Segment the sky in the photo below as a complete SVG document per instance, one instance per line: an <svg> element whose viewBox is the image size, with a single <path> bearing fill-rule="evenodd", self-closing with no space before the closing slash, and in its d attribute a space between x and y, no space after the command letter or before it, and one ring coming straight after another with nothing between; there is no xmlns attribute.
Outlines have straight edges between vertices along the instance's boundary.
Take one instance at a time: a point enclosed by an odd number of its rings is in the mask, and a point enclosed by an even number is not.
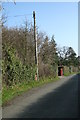
<svg viewBox="0 0 80 120"><path fill-rule="evenodd" d="M67 47L72 47L78 56L78 3L76 2L29 2L16 2L16 5L12 3L8 2L7 3L3 3L3 7L4 7L3 13L6 13L7 17L8 16L6 25L9 27L11 27L23 25L25 20L29 20L28 21L33 23L33 19L32 14L34 10L36 13L36 23L38 27L38 30L46 33L49 37L50 39L54 34L55 40L56 42L58 47L69 46ZM24 16L13 17L17 15L26 15Z"/></svg>

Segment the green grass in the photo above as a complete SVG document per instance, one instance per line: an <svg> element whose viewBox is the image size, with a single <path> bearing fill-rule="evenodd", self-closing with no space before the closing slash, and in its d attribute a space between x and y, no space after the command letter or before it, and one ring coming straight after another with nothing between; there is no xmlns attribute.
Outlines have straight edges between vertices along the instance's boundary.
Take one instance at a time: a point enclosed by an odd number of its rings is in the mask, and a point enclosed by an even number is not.
<svg viewBox="0 0 80 120"><path fill-rule="evenodd" d="M69 75L77 74L77 72L73 72L69 73L70 72L66 72L65 71L64 76L71 76Z"/></svg>
<svg viewBox="0 0 80 120"><path fill-rule="evenodd" d="M27 82L25 81L14 86L8 88L5 86L3 87L2 94L2 105L4 106L5 105L10 101L17 96L21 95L22 93L26 92L31 89L35 87L39 87L39 86L52 82L54 82L60 79L58 77L54 78L49 78L51 77L47 78L43 77L45 78L38 80L40 81L33 81ZM68 76L74 74L76 73L74 72L71 73L71 74L68 72L67 71L64 75L64 76ZM1 96L1 91L0 93L0 98ZM0 103L1 105L1 101Z"/></svg>
<svg viewBox="0 0 80 120"><path fill-rule="evenodd" d="M39 86L52 82L54 82L60 79L58 77L54 78L49 78L51 77L47 78L43 77L45 78L38 80L40 81L33 81L27 82L25 81L14 86L8 88L5 86L3 87L2 92L2 105L4 106L5 105L10 101L17 96L21 95L22 93L26 92L31 89L35 87L39 87ZM71 73L67 72L63 75L66 76L68 76L73 74L77 74L74 72ZM0 99L1 97L1 91L0 93ZM1 100L0 103L1 105Z"/></svg>
<svg viewBox="0 0 80 120"><path fill-rule="evenodd" d="M55 78L44 78L38 81L32 81L27 83L27 82L20 83L14 86L8 88L5 86L3 87L2 94L2 105L4 106L5 105L11 100L17 96L21 95L23 92L26 92L31 89L35 87L36 87L52 82L54 82L60 79L57 77Z"/></svg>

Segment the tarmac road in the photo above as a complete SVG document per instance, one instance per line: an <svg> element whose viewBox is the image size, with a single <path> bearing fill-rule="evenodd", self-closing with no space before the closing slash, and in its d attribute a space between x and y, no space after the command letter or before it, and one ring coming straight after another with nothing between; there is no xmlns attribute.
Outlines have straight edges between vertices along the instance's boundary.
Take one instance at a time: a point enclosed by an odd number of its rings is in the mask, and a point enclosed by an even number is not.
<svg viewBox="0 0 80 120"><path fill-rule="evenodd" d="M44 85L41 87L34 88L26 93L25 93L22 95L13 100L10 104L5 107L3 107L3 112L2 110L3 116L3 118L79 118L79 108L80 104L79 103L79 99L80 99L78 95L79 95L80 89L79 91L78 86L80 83L78 85L79 78L80 80L80 75L71 75L73 76L61 78L59 81L47 84L48 85Z"/></svg>

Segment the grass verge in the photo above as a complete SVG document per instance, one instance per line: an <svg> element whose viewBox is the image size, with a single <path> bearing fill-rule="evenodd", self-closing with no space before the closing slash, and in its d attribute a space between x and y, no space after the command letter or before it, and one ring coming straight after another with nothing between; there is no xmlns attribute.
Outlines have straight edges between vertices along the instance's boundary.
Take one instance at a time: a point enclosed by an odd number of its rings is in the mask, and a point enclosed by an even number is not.
<svg viewBox="0 0 80 120"><path fill-rule="evenodd" d="M21 95L22 93L26 92L31 89L35 87L38 87L48 83L57 81L61 78L58 77L54 78L49 78L51 77L47 78L43 77L45 78L38 80L40 81L33 81L27 82L25 81L14 86L8 88L5 86L3 87L2 92L2 106L5 106L8 102L9 104L9 100L10 101L17 96ZM71 73L67 72L63 75L65 76L69 76L77 73L73 72Z"/></svg>
<svg viewBox="0 0 80 120"><path fill-rule="evenodd" d="M70 72L72 73L66 72L65 71L64 76L68 76L73 75L78 73L75 72Z"/></svg>
<svg viewBox="0 0 80 120"><path fill-rule="evenodd" d="M60 79L57 77L55 78L45 78L41 79L38 81L34 81L26 82L26 81L18 84L14 86L8 88L5 86L3 87L2 92L2 106L7 105L5 104L9 103L9 101L10 101L17 96L21 95L23 92L26 92L31 89L35 87L36 87L52 82L54 82Z"/></svg>

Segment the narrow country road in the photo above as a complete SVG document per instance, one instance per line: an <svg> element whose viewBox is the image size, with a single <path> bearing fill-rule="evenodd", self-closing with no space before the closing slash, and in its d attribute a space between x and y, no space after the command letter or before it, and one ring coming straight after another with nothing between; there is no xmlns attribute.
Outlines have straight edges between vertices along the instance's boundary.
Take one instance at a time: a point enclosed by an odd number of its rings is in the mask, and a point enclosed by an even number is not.
<svg viewBox="0 0 80 120"><path fill-rule="evenodd" d="M48 85L44 85L41 87L34 88L26 93L14 99L10 104L5 107L3 107L3 112L2 110L3 116L3 118L78 118L79 116L79 106L80 106L79 102L80 98L79 97L80 89L78 89L78 85L80 85L80 82L78 82L80 78L80 77L79 73L78 75L74 75L67 77L61 78L59 81L47 84Z"/></svg>

